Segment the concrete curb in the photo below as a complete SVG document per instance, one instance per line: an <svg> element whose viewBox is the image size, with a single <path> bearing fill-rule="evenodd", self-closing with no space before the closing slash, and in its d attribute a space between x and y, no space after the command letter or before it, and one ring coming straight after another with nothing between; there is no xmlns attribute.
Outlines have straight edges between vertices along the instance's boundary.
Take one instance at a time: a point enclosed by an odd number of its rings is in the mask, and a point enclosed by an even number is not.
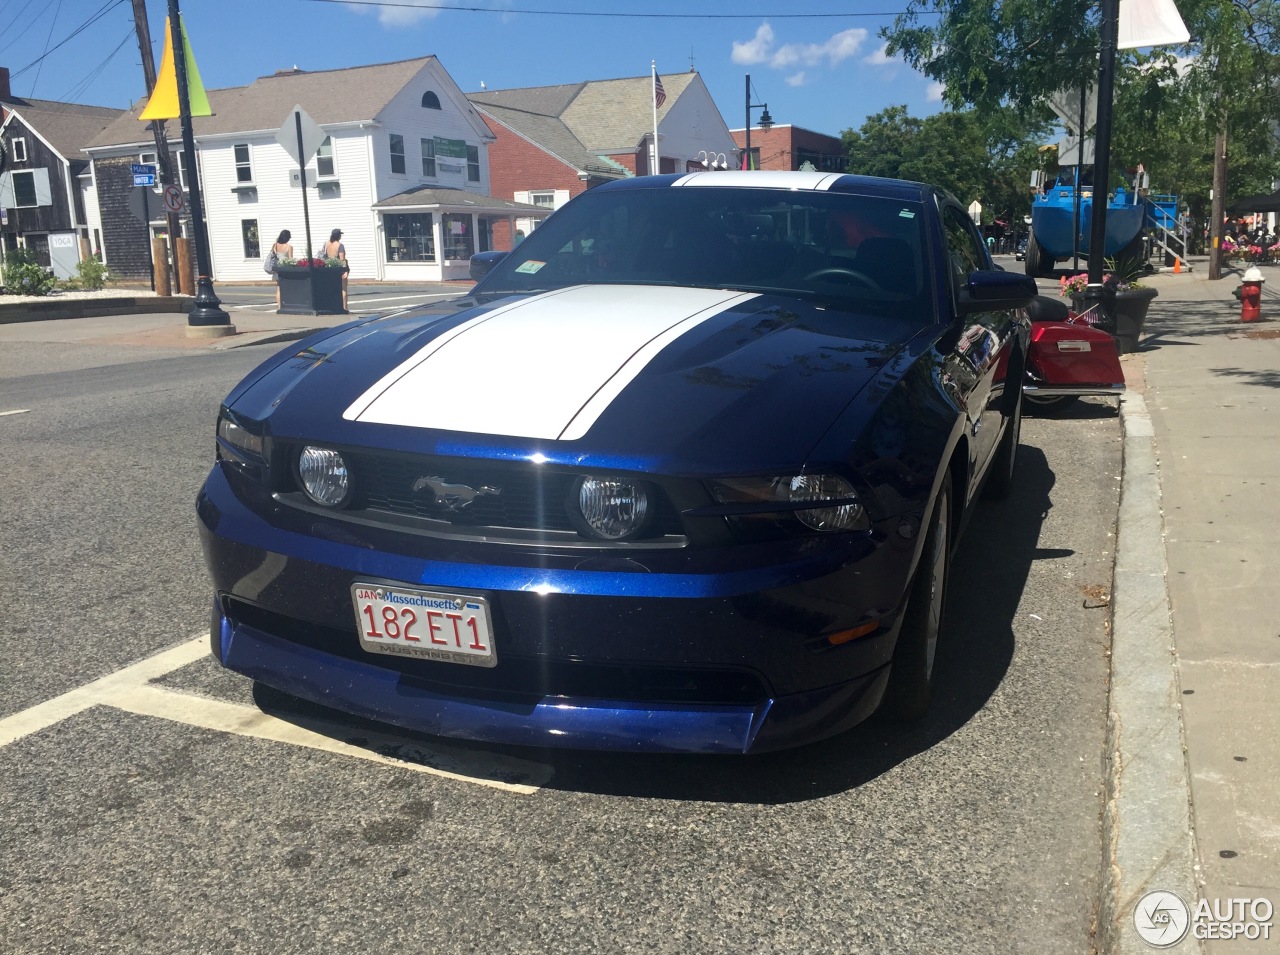
<svg viewBox="0 0 1280 955"><path fill-rule="evenodd" d="M1103 823L1105 857L1098 929L1099 951L1108 955L1146 955L1153 950L1137 933L1133 920L1136 904L1148 891L1173 891L1192 907L1196 902L1195 852L1176 653L1166 581L1167 565L1153 426L1143 396L1129 391L1121 401L1124 459L1112 600L1111 682L1108 721L1108 778ZM1185 953L1202 951L1190 932L1181 942L1162 950Z"/></svg>
<svg viewBox="0 0 1280 955"><path fill-rule="evenodd" d="M187 314L194 308L194 299L186 296L122 296L117 298L54 300L46 302L27 302L8 304L0 300L0 325L34 321L135 314L176 313Z"/></svg>

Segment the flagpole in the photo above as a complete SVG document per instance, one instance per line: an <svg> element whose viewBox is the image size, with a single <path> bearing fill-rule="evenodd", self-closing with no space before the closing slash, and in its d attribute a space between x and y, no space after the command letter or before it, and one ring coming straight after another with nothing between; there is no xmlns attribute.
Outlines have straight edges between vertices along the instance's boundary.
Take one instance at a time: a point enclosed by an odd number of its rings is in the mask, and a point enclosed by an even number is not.
<svg viewBox="0 0 1280 955"><path fill-rule="evenodd" d="M653 133L652 160L650 170L650 175L656 175L660 173L658 146L657 94L656 96L657 86L656 60L651 60L651 100L653 123Z"/></svg>
<svg viewBox="0 0 1280 955"><path fill-rule="evenodd" d="M170 27L184 151L182 158L185 167L190 200L192 228L196 252L198 277L196 282L195 307L188 316L188 335L194 327L206 328L215 335L234 333L229 314L220 307L221 303L214 292L210 275L212 271L205 226L200 184L197 172L196 157L186 65L186 50L177 0L168 0Z"/></svg>

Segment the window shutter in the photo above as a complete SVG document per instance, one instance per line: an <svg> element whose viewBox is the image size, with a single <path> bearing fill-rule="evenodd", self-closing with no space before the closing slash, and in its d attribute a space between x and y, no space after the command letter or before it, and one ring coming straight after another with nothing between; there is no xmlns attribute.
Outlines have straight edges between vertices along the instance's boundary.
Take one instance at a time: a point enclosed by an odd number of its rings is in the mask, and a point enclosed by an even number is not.
<svg viewBox="0 0 1280 955"><path fill-rule="evenodd" d="M15 204L15 198L12 180L12 173L6 172L0 175L0 208L13 208Z"/></svg>
<svg viewBox="0 0 1280 955"><path fill-rule="evenodd" d="M34 182L36 194L36 202L37 206L50 206L53 204L50 186L49 173L48 168L39 168L34 170Z"/></svg>

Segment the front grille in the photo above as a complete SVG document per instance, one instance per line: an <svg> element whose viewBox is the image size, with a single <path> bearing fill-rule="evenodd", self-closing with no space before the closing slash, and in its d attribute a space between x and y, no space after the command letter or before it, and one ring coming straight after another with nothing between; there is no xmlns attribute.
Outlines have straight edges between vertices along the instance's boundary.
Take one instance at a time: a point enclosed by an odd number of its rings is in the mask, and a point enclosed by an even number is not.
<svg viewBox="0 0 1280 955"><path fill-rule="evenodd" d="M271 612L235 598L223 596L223 610L232 621L297 644L351 660L398 672L404 683L447 695L496 700L531 705L548 696L650 703L755 704L769 696L768 689L753 672L705 667L667 667L630 664L596 664L576 661L533 658L499 651L499 663L492 669L363 652L356 630L324 626Z"/></svg>
<svg viewBox="0 0 1280 955"><path fill-rule="evenodd" d="M519 464L440 457L344 451L356 488L353 508L433 521L445 521L463 528L500 528L573 533L574 529L567 512L567 499L577 474ZM679 515L660 489L655 488L654 511L646 538L684 534ZM437 500L437 495L424 483L427 478L464 487L463 493L475 492L475 497L463 508L451 511Z"/></svg>

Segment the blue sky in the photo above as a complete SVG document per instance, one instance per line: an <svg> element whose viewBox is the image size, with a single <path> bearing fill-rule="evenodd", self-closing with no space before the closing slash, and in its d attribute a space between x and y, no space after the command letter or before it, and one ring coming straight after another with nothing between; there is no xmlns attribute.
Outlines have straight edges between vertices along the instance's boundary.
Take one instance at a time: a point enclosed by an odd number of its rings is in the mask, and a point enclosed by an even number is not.
<svg viewBox="0 0 1280 955"><path fill-rule="evenodd" d="M940 111L939 89L903 63L887 59L877 32L907 0L706 0L700 5L682 0L424 0L398 0L398 7L309 0L186 0L182 13L206 88L242 85L279 69L322 70L436 54L464 92L543 85L644 75L653 59L662 74L698 69L731 129L745 124L745 75L751 75L755 103L767 103L773 120L836 135L886 106L904 103L915 116ZM143 80L129 0L0 0L0 65L11 69L14 95L124 107L144 94ZM166 2L148 0L155 61L159 65ZM647 16L592 16L609 11Z"/></svg>

